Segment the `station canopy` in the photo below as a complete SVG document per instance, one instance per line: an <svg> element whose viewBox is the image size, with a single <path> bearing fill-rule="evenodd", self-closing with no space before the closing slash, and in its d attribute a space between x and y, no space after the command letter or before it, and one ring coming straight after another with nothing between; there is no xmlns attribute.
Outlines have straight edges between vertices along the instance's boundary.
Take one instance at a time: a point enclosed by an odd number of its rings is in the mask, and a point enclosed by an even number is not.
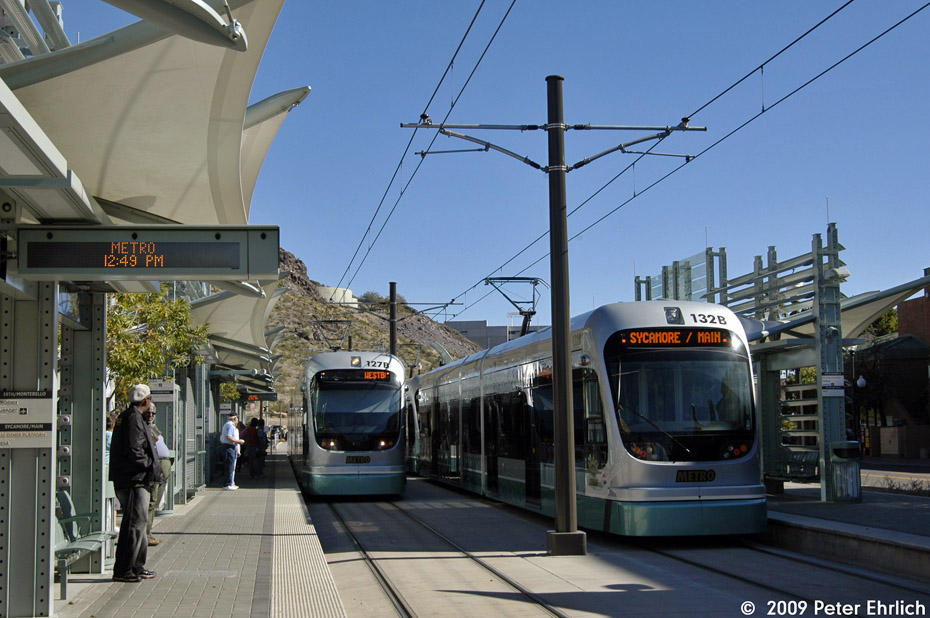
<svg viewBox="0 0 930 618"><path fill-rule="evenodd" d="M18 60L3 53L6 64L0 64L0 192L20 206L19 223L64 224L133 224L248 225L253 191L265 156L287 113L310 93L306 86L271 95L250 106L248 102L258 66L284 0L228 0L241 37L214 45L190 38L191 31L155 20L138 22L72 46L59 29L45 23L49 47L42 51L40 36L31 56ZM207 323L226 347L213 349L214 357L249 368L269 370L270 349L263 323L279 295L276 280L215 283L222 291L196 302L195 319ZM157 291L158 282L112 281L109 289L127 292ZM218 14L226 14L221 2L211 2ZM246 354L223 353L236 347Z"/></svg>
<svg viewBox="0 0 930 618"><path fill-rule="evenodd" d="M877 319L886 312L911 296L930 285L930 275L881 291L873 291L842 299L840 303L842 332L844 338L857 338ZM816 336L815 332L816 324L813 312L809 310L779 321L764 321L741 317L749 341L760 341L782 334L800 338L812 338Z"/></svg>

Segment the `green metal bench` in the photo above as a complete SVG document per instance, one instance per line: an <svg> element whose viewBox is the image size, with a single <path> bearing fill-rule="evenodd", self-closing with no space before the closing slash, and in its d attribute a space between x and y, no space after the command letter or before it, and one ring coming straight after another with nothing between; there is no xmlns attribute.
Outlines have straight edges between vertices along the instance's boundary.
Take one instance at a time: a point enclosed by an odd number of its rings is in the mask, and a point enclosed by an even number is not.
<svg viewBox="0 0 930 618"><path fill-rule="evenodd" d="M72 564L82 557L101 550L106 543L117 536L117 532L107 531L82 531L81 522L89 525L95 514L74 514L75 509L69 493L64 490L59 490L56 496L56 515L58 524L55 528L55 542L54 549L56 560L56 568L59 575L61 599L67 599L67 584L69 571Z"/></svg>

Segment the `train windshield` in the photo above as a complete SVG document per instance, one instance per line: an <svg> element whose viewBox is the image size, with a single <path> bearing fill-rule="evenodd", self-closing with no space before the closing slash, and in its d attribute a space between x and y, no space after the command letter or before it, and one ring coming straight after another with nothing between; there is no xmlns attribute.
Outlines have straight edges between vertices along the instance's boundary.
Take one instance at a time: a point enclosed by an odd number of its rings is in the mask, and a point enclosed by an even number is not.
<svg viewBox="0 0 930 618"><path fill-rule="evenodd" d="M626 449L636 458L652 461L712 461L738 458L747 454L753 445L755 431L750 362L744 345L729 332L721 329L703 329L704 337L698 338L684 330L671 328L620 332L610 338L605 351L615 409ZM686 337L695 343L682 344Z"/></svg>
<svg viewBox="0 0 930 618"><path fill-rule="evenodd" d="M398 440L401 427L401 384L395 375L385 371L347 370L330 370L314 375L309 392L309 410L317 443L328 450L349 451L365 451L382 450L392 447Z"/></svg>

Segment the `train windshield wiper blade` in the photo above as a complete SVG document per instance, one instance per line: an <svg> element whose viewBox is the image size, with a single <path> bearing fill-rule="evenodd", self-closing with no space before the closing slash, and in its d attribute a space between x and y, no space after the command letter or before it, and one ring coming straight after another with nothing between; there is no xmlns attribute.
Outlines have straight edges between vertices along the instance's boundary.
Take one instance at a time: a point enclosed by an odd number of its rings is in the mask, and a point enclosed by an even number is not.
<svg viewBox="0 0 930 618"><path fill-rule="evenodd" d="M617 405L618 410L621 414L625 411L628 411L644 421L666 436L676 444L685 450L689 455L692 452L681 442L667 431L663 429L653 421L632 408L628 409L623 407L618 400Z"/></svg>

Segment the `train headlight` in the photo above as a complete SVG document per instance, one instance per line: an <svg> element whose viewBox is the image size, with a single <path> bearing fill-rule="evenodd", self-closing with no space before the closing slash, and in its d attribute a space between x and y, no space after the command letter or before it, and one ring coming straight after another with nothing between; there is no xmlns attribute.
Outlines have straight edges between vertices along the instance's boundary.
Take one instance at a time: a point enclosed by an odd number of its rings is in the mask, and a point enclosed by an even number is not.
<svg viewBox="0 0 930 618"><path fill-rule="evenodd" d="M379 450L384 450L392 447L394 443L391 441L384 440L380 440L376 447L378 451Z"/></svg>

